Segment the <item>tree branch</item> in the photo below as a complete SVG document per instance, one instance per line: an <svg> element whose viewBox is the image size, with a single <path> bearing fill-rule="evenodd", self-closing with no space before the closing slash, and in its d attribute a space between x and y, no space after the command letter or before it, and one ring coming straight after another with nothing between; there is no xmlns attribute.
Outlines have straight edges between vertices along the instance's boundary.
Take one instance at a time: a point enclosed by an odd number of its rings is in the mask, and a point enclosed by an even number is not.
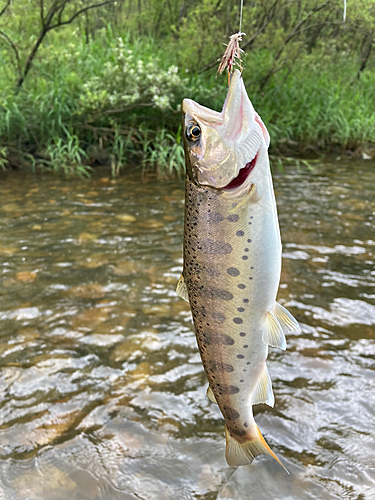
<svg viewBox="0 0 375 500"><path fill-rule="evenodd" d="M21 77L22 73L20 59L17 47L16 46L12 40L10 39L8 35L1 30L0 31L0 36L1 36L8 42L12 49L15 55L16 63L17 70L20 77Z"/></svg>
<svg viewBox="0 0 375 500"><path fill-rule="evenodd" d="M76 18L81 14L91 9L100 7L114 2L116 0L106 0L102 2L97 4L90 5L78 11L66 21L59 22L54 25L52 25L48 28L48 32L49 31L63 25L71 24L75 18Z"/></svg>
<svg viewBox="0 0 375 500"><path fill-rule="evenodd" d="M57 24L60 25L62 21L61 20L63 13L67 4L68 2L69 4L69 0L65 0L61 6L60 9L58 16L58 19Z"/></svg>
<svg viewBox="0 0 375 500"><path fill-rule="evenodd" d="M100 7L114 2L116 0L105 0L102 2L95 4L89 5L77 11L66 21L61 21L61 16L66 6L71 0L55 0L45 16L43 12L43 21L42 28L26 60L23 70L20 71L19 77L16 83L16 87L19 89L22 85L29 72L36 54L46 35L50 31L61 26L69 24L80 15L88 10ZM57 13L58 15L57 21L54 25L52 23Z"/></svg>
<svg viewBox="0 0 375 500"><path fill-rule="evenodd" d="M43 28L44 24L44 0L40 0L40 15L42 26Z"/></svg>
<svg viewBox="0 0 375 500"><path fill-rule="evenodd" d="M10 5L11 4L11 0L8 0L6 4L0 12L0 17L2 16Z"/></svg>

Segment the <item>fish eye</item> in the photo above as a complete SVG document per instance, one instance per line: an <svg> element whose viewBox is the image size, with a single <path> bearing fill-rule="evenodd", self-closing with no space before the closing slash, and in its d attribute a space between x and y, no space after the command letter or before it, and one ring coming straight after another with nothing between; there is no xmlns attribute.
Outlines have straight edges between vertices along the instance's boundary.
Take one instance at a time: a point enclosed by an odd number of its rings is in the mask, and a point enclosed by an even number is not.
<svg viewBox="0 0 375 500"><path fill-rule="evenodd" d="M194 141L198 140L201 134L201 129L199 125L197 124L192 124L194 125L190 125L187 130L186 133L187 138L191 141Z"/></svg>

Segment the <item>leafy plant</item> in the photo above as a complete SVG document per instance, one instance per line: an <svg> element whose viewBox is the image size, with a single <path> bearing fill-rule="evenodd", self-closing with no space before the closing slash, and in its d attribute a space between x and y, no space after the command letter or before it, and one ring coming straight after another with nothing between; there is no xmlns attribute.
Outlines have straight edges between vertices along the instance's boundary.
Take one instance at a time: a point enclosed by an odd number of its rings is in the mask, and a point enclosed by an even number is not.
<svg viewBox="0 0 375 500"><path fill-rule="evenodd" d="M9 162L7 158L7 148L3 147L0 147L0 169L5 170L9 164Z"/></svg>
<svg viewBox="0 0 375 500"><path fill-rule="evenodd" d="M184 149L181 143L181 126L175 135L163 129L157 131L153 140L148 143L144 153L144 157L142 163L144 169L154 168L155 169L159 178L165 175L171 176L175 173L179 178L185 170Z"/></svg>
<svg viewBox="0 0 375 500"><path fill-rule="evenodd" d="M87 157L87 154L80 148L78 136L68 134L66 139L58 136L53 142L49 144L46 151L46 155L49 159L41 162L44 168L51 171L64 174L67 177L77 176L82 177L90 177L89 171L92 170L90 166L83 164L82 159Z"/></svg>

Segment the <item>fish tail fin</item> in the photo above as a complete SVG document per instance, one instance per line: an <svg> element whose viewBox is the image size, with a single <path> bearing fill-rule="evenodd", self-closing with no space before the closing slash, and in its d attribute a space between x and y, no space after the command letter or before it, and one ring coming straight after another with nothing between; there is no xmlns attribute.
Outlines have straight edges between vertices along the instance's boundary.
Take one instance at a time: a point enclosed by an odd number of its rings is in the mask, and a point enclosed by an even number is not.
<svg viewBox="0 0 375 500"><path fill-rule="evenodd" d="M289 474L288 470L286 468L275 454L270 448L266 442L259 429L255 423L256 435L251 440L240 443L233 437L230 434L226 426L225 428L226 442L226 460L229 466L235 466L233 467L244 465L251 464L256 456L263 454L265 455L269 455L275 459L283 468Z"/></svg>

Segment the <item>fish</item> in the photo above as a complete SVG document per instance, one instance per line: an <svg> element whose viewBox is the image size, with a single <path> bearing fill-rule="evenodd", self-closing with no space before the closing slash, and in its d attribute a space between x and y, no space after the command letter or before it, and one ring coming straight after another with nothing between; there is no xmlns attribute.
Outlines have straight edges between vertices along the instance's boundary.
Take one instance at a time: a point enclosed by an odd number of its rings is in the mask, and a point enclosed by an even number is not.
<svg viewBox="0 0 375 500"><path fill-rule="evenodd" d="M253 405L264 403L272 407L275 401L269 372L266 363L269 346L286 349L286 334L300 331L299 324L289 311L276 301L280 278L282 249L276 204L268 156L269 136L267 129L248 97L241 73L236 69L231 75L227 95L221 112L214 111L186 98L182 104L182 125L186 167L183 260L183 271L177 286L177 294L190 304L199 352L209 383L207 397L217 404L225 421L226 448L225 455L228 465L235 467L250 464L259 454L270 455L286 470L284 466L267 444L256 424L253 414Z"/></svg>

